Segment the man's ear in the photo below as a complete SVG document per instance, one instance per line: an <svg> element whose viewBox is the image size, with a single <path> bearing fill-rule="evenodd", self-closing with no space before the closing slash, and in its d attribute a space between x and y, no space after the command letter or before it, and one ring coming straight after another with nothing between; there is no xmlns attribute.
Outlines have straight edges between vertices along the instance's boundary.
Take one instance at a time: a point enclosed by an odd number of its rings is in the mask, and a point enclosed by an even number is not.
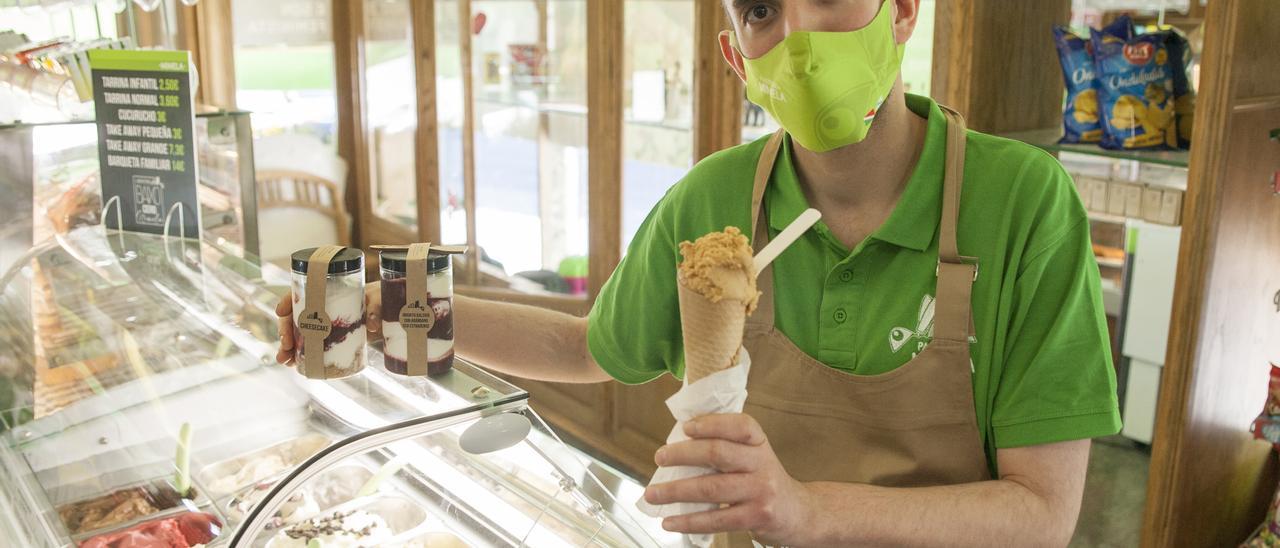
<svg viewBox="0 0 1280 548"><path fill-rule="evenodd" d="M894 10L894 14L893 27L895 39L898 44L903 44L912 36L917 23L920 10L920 0L891 0Z"/></svg>
<svg viewBox="0 0 1280 548"><path fill-rule="evenodd" d="M730 37L730 31L726 30L722 30L718 37L724 59L731 67L742 81L746 81L745 69L742 55L738 49L733 46Z"/></svg>

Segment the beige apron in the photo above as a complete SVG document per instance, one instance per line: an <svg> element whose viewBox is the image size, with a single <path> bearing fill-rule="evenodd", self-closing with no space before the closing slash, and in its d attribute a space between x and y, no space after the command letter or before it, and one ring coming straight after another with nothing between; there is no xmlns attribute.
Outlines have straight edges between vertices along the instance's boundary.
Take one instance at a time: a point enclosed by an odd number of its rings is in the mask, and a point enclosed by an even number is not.
<svg viewBox="0 0 1280 548"><path fill-rule="evenodd" d="M965 138L964 122L960 116L944 107L947 119L947 140L933 339L913 360L887 373L869 376L849 374L827 366L807 355L775 328L772 267L766 268L758 277L762 294L757 311L748 319L744 343L753 361L744 412L758 420L785 469L799 481L833 481L904 487L966 483L990 479L987 462L976 421L969 350L971 289L977 275L977 260L960 256L955 242L959 196L963 178ZM757 251L768 242L767 221L762 221L763 197L783 137L780 130L767 144L758 163L753 196L753 242ZM739 533L717 538L717 546L752 546L748 534Z"/></svg>

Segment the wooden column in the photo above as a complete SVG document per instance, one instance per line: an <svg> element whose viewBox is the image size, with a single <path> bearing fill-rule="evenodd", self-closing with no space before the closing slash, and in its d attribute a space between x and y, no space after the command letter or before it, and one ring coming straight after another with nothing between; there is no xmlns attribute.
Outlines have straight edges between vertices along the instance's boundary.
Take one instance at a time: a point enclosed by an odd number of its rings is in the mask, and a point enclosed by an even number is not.
<svg viewBox="0 0 1280 548"><path fill-rule="evenodd" d="M719 47L718 37L721 31L731 28L719 1L697 1L695 7L694 132L694 162L698 161L714 152L739 144L741 139L744 93L743 84L735 72L724 60Z"/></svg>
<svg viewBox="0 0 1280 548"><path fill-rule="evenodd" d="M202 0L193 7L177 2L177 48L192 51L192 58L199 75L199 85L196 91L196 103L228 109L236 109L236 91L231 0Z"/></svg>
<svg viewBox="0 0 1280 548"><path fill-rule="evenodd" d="M541 264L545 267L555 268L551 262L554 258L566 256L567 244L565 236L567 226L573 217L564 205L568 186L577 189L576 181L571 184L563 178L563 157L554 153L553 140L550 134L550 113L539 103L535 141L539 206L538 210L541 229ZM550 56L548 35L549 13L548 0L533 0L537 14L537 47L542 60L542 71L547 68L546 61Z"/></svg>
<svg viewBox="0 0 1280 548"><path fill-rule="evenodd" d="M587 39L590 46L587 51L588 165L589 254L589 296L593 301L621 258L621 188L622 176L623 96L624 0L593 0L587 3Z"/></svg>
<svg viewBox="0 0 1280 548"><path fill-rule="evenodd" d="M464 199L466 214L466 232L467 242L471 246L467 256L465 275L465 283L474 286L479 284L478 270L480 257L477 241L476 216L475 129L475 112L472 49L472 17L471 0L458 0L459 20L459 50L460 54L464 112L462 129L463 143L462 155L464 187Z"/></svg>
<svg viewBox="0 0 1280 548"><path fill-rule="evenodd" d="M1280 145L1267 137L1280 123L1280 47L1258 47L1257 37L1269 35L1280 18L1280 4L1269 0L1209 1L1202 66L1169 339L1157 415L1142 546L1235 546L1261 522L1276 484L1275 456L1270 445L1250 438L1248 424L1261 410L1267 394L1269 362L1280 362L1280 311L1275 303L1280 293L1280 200L1268 185L1280 170Z"/></svg>
<svg viewBox="0 0 1280 548"><path fill-rule="evenodd" d="M362 228L366 212L372 210L369 183L368 146L366 141L365 100L364 28L363 0L333 0L332 8L333 34L335 62L335 79L338 107L338 148L340 156L348 163L348 173L345 188L345 200L348 211L353 212L352 244L363 247L370 243L364 240L369 237Z"/></svg>
<svg viewBox="0 0 1280 548"><path fill-rule="evenodd" d="M441 242L440 209L440 184L438 119L436 87L435 0L412 0L410 3L415 70L417 123L415 138L418 239L425 242Z"/></svg>
<svg viewBox="0 0 1280 548"><path fill-rule="evenodd" d="M1069 23L1071 0L1038 0L1034 2L1009 2L1005 0L946 0L937 2L933 50L932 95L939 102L952 107L965 116L970 128L989 133L1001 133L1060 126L1063 88L1060 66L1052 43L1051 26Z"/></svg>
<svg viewBox="0 0 1280 548"><path fill-rule="evenodd" d="M150 12L144 11L130 0L125 11L116 15L117 21L117 27L122 35L130 32L130 18L132 18L133 26L131 35L136 45L140 47L149 47L166 48L171 47L163 19L162 9L158 8Z"/></svg>

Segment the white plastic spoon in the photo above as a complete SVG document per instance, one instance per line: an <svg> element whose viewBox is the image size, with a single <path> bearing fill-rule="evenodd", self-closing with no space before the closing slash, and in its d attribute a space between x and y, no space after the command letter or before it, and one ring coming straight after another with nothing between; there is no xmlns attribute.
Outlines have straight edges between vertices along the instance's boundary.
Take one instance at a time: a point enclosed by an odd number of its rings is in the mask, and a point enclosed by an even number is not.
<svg viewBox="0 0 1280 548"><path fill-rule="evenodd" d="M387 462L357 490L356 498L361 498L370 496L377 492L381 484L386 480L401 470L408 462L408 458L402 455Z"/></svg>
<svg viewBox="0 0 1280 548"><path fill-rule="evenodd" d="M756 277L762 271L788 247L793 243L821 218L821 214L818 210L810 208L803 212L764 247L753 259L753 265L756 271Z"/></svg>

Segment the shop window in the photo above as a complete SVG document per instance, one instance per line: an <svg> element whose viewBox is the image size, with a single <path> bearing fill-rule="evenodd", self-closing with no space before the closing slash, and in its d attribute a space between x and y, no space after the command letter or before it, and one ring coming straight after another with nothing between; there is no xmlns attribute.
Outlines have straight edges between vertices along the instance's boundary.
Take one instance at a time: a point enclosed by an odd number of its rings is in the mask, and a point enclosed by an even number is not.
<svg viewBox="0 0 1280 548"><path fill-rule="evenodd" d="M470 28L475 122L474 136L476 241L483 253L480 269L481 282L534 292L585 293L574 266L585 262L588 246L587 219L586 0L472 1Z"/></svg>
<svg viewBox="0 0 1280 548"><path fill-rule="evenodd" d="M293 133L311 136L336 152L337 109L334 73L334 46L332 36L331 2L327 0L291 0L276 2L263 2L255 0L232 0L233 35L237 107L252 112L255 133L259 136ZM345 174L334 182L341 183Z"/></svg>
<svg viewBox="0 0 1280 548"><path fill-rule="evenodd" d="M441 227L441 241L448 243L463 244L467 242L467 209L464 201L465 189L463 158L464 89L462 79L462 65L459 40L462 27L459 18L459 6L457 0L437 0L435 4L436 84L440 219Z"/></svg>
<svg viewBox="0 0 1280 548"><path fill-rule="evenodd" d="M694 155L693 111L695 11L694 0L628 0L625 5L624 94L624 140L622 237L624 250L652 208L671 186L682 178L691 165Z"/></svg>
<svg viewBox="0 0 1280 548"><path fill-rule="evenodd" d="M369 177L374 215L410 228L416 233L418 224L416 191L415 150L417 122L417 105L410 0L383 0L366 3L364 11L365 61L365 108Z"/></svg>
<svg viewBox="0 0 1280 548"><path fill-rule="evenodd" d="M0 2L0 31L9 30L24 34L33 42L58 38L79 41L91 40L98 38L114 38L119 37L116 24L116 7L113 0L95 3L59 4L55 5L47 2L43 6L28 2L21 6L17 5L13 2Z"/></svg>

